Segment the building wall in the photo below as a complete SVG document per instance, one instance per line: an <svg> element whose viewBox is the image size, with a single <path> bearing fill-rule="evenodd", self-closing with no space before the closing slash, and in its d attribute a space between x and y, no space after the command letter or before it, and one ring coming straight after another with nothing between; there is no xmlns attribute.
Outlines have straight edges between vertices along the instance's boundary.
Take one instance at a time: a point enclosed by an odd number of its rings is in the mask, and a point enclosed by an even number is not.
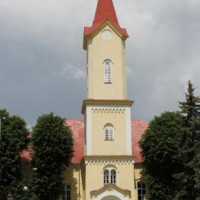
<svg viewBox="0 0 200 200"><path fill-rule="evenodd" d="M96 37L91 37L88 41L87 55L88 57L87 61L88 61L87 65L88 79L87 88L88 86L87 93L87 99L127 99L126 88L125 63L125 46L124 42L114 30L108 25L105 27L94 36ZM103 63L105 59L111 59L113 63L112 68L112 84L104 84L104 67ZM113 34L113 38L109 40L102 39L102 32L105 30L110 30Z"/></svg>
<svg viewBox="0 0 200 200"><path fill-rule="evenodd" d="M122 157L115 157L111 156L97 157L98 156L91 158L93 157L86 158L86 160L80 164L73 164L67 169L63 175L65 184L70 184L72 189L71 196L71 200L88 200L92 199L91 196L91 191L94 191L100 189L104 186L103 177L103 173L104 169L110 169L115 168L117 172L117 180L116 185L121 188L125 190L131 190L131 195L130 200L138 200L137 193L137 183L140 181L144 182L143 178L142 180L143 168L142 164L134 164L133 160L130 156L129 158L121 156ZM86 174L88 175L86 181L85 178Z"/></svg>
<svg viewBox="0 0 200 200"><path fill-rule="evenodd" d="M90 200L91 198L91 191L94 191L99 190L104 187L104 171L105 169L112 170L110 169L115 169L117 173L116 176L116 185L121 188L125 190L130 190L134 195L134 186L133 165L133 161L131 157L127 158L128 157L115 157L111 156L105 157L100 156L102 157L96 157L86 158L85 162L86 164L86 169L85 173L87 174L86 184L85 199Z"/></svg>
<svg viewBox="0 0 200 200"><path fill-rule="evenodd" d="M64 173L63 175L63 179L64 185L68 185L68 183L71 187L71 200L79 200L77 199L83 200L84 194L84 188L83 184L84 180L83 181L84 175L83 177L84 167L79 164L71 164Z"/></svg>

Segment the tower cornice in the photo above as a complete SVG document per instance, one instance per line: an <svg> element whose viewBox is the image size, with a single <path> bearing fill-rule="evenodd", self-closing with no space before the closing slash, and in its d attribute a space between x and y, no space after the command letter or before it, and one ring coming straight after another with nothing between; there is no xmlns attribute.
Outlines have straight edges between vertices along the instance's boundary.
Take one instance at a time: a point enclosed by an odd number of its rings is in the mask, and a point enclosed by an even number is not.
<svg viewBox="0 0 200 200"><path fill-rule="evenodd" d="M90 106L88 105L93 106L126 106L131 107L134 102L134 101L128 99L122 100L110 100L94 99L87 99L83 101L82 107L82 111L81 111L83 115L85 114L86 106Z"/></svg>

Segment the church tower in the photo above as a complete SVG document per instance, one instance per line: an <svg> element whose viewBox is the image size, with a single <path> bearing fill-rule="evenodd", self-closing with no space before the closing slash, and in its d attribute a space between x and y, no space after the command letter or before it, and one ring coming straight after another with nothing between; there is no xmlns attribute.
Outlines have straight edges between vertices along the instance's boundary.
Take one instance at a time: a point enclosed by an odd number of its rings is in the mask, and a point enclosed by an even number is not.
<svg viewBox="0 0 200 200"><path fill-rule="evenodd" d="M127 99L125 51L125 42L128 37L128 34L125 28L120 27L112 0L98 0L95 16L91 27L85 27L84 32L84 42L83 46L87 53L87 98L83 102L82 111L85 121L85 139L84 174L83 187L85 200L124 200L132 199L134 188L133 165L134 161L132 156L131 137L131 108L133 101Z"/></svg>

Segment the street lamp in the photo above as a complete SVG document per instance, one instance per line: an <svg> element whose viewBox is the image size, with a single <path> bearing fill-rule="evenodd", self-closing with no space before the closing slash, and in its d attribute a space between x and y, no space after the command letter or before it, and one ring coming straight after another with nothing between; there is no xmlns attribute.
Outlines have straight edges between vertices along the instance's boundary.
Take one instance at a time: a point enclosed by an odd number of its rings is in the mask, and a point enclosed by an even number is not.
<svg viewBox="0 0 200 200"><path fill-rule="evenodd" d="M26 186L24 186L23 189L24 192L28 191L28 187Z"/></svg>
<svg viewBox="0 0 200 200"><path fill-rule="evenodd" d="M24 186L23 189L25 199L27 199L28 193L28 187L26 186Z"/></svg>

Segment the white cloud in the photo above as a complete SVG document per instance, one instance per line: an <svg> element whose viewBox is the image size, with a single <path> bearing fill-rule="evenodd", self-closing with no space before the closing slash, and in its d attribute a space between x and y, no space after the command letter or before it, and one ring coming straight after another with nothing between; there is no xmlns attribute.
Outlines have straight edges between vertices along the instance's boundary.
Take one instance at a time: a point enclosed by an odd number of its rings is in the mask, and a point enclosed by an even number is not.
<svg viewBox="0 0 200 200"><path fill-rule="evenodd" d="M74 79L74 81L76 81L81 80L86 78L86 75L84 70L82 70L84 69L76 66L73 66L73 65L69 63L70 64L64 64L64 65L61 72L60 71L60 76L62 76L63 78L63 76L68 78L69 79Z"/></svg>

